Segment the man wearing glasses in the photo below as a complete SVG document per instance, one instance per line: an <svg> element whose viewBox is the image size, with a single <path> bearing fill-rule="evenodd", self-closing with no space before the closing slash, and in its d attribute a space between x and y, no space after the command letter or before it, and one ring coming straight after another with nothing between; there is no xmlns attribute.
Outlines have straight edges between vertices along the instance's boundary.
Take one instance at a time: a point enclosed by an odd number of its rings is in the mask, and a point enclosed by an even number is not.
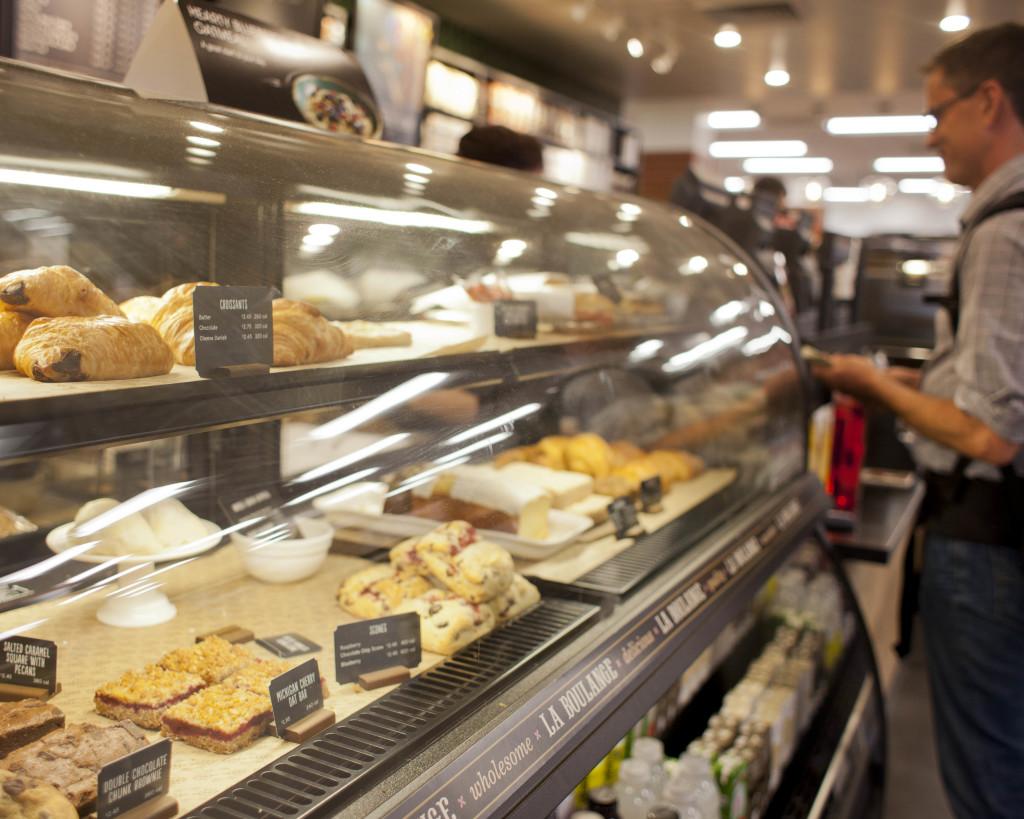
<svg viewBox="0 0 1024 819"><path fill-rule="evenodd" d="M926 143L943 157L948 180L972 188L973 196L962 217L963 231L946 308L936 316L936 347L920 378L916 372L894 368L884 372L859 356L832 355L827 366L814 366L814 374L831 387L886 406L919 434L913 455L928 478L928 515L921 602L940 762L947 793L958 819L1024 816L1024 477L1024 213L1024 25L1005 24L977 32L940 52L927 67L926 98L935 125Z"/></svg>

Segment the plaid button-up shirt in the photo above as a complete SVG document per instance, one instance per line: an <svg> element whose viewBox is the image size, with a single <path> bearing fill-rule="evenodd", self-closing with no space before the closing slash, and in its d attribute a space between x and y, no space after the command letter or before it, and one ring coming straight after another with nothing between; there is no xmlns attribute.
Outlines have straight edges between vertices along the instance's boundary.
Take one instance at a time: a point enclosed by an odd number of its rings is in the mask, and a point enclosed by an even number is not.
<svg viewBox="0 0 1024 819"><path fill-rule="evenodd" d="M1003 164L978 187L962 217L963 234L970 239L957 250L960 261L960 319L955 340L949 315L945 308L936 312L936 347L924 371L921 388L927 394L950 399L965 413L981 421L1006 440L1024 444L1024 210L1009 211L993 216L971 230L978 216L986 208L1012 194L1024 191L1024 154ZM952 472L958 456L956 452L918 434L912 448L919 467L946 474ZM971 477L1000 480L999 469L974 460L966 472ZM1018 473L1024 474L1024 456L1014 462Z"/></svg>

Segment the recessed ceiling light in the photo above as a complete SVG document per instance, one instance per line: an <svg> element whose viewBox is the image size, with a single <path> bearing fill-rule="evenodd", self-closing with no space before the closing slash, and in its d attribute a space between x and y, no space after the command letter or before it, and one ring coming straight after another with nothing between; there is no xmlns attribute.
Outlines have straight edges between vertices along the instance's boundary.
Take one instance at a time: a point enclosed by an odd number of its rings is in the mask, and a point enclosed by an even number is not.
<svg viewBox="0 0 1024 819"><path fill-rule="evenodd" d="M801 157L807 154L808 146L803 140L752 140L750 141L720 141L712 142L709 147L710 156L716 158L777 157Z"/></svg>
<svg viewBox="0 0 1024 819"><path fill-rule="evenodd" d="M799 173L814 174L829 174L833 168L833 161L829 158L822 157L770 158L758 157L746 159L743 164L743 170L750 174Z"/></svg>
<svg viewBox="0 0 1024 819"><path fill-rule="evenodd" d="M709 127L716 130L749 129L758 127L761 123L761 117L757 111L751 110L723 110L708 112L707 117L707 123Z"/></svg>
<svg viewBox="0 0 1024 819"><path fill-rule="evenodd" d="M406 170L412 173L417 174L430 175L433 171L433 169L423 164L410 162L405 165Z"/></svg>
<svg viewBox="0 0 1024 819"><path fill-rule="evenodd" d="M786 69L782 68L772 68L767 71L764 76L764 83L772 87L782 87L788 85L790 81L790 75Z"/></svg>
<svg viewBox="0 0 1024 819"><path fill-rule="evenodd" d="M670 73L677 63L678 53L675 49L668 49L651 61L651 67L654 72L660 75L666 75Z"/></svg>
<svg viewBox="0 0 1024 819"><path fill-rule="evenodd" d="M806 184L804 192L805 199L810 202L819 202L822 198L824 189L822 183L815 181L811 181Z"/></svg>
<svg viewBox="0 0 1024 819"><path fill-rule="evenodd" d="M411 173L406 173L403 178L406 182L424 185L430 181L429 177Z"/></svg>
<svg viewBox="0 0 1024 819"><path fill-rule="evenodd" d="M549 188L539 187L534 191L537 196L547 199L554 200L558 198L558 194Z"/></svg>
<svg viewBox="0 0 1024 819"><path fill-rule="evenodd" d="M742 37L734 25L730 24L723 24L713 38L715 45L724 49L734 48L738 46L742 43Z"/></svg>
<svg viewBox="0 0 1024 819"><path fill-rule="evenodd" d="M952 14L945 17L940 21L939 25L940 29L946 32L958 32L964 30L970 26L970 17L964 14Z"/></svg>
<svg viewBox="0 0 1024 819"><path fill-rule="evenodd" d="M896 115L892 116L850 116L832 117L826 121L825 128L830 134L837 135L897 134L926 133L933 127L933 119L926 115Z"/></svg>
<svg viewBox="0 0 1024 819"><path fill-rule="evenodd" d="M637 38L633 37L627 40L627 50L631 57L638 59L644 56L645 50L642 41Z"/></svg>
<svg viewBox="0 0 1024 819"><path fill-rule="evenodd" d="M209 149L189 146L191 147L186 148L186 153L194 156L210 158L216 156L216 152Z"/></svg>
<svg viewBox="0 0 1024 819"><path fill-rule="evenodd" d="M746 183L743 177L735 176L729 176L724 179L723 184L725 190L731 193L740 193L744 191L746 187Z"/></svg>
<svg viewBox="0 0 1024 819"><path fill-rule="evenodd" d="M213 162L210 159L191 156L186 158L188 162L197 165L209 165Z"/></svg>
<svg viewBox="0 0 1024 819"><path fill-rule="evenodd" d="M307 233L303 238L303 244L313 247L325 247L333 243L334 239L332 236Z"/></svg>
<svg viewBox="0 0 1024 819"><path fill-rule="evenodd" d="M941 157L925 156L915 157L879 157L873 162L874 171L881 173L942 173L945 169L944 162Z"/></svg>

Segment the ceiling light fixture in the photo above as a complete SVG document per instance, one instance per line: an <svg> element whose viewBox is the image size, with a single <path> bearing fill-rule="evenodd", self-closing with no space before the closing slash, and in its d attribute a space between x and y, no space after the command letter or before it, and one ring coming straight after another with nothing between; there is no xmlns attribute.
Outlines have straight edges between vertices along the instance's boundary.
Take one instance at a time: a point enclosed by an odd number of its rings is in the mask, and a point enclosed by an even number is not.
<svg viewBox="0 0 1024 819"><path fill-rule="evenodd" d="M216 152L210 149L195 147L188 147L185 152L193 156L195 156L208 158L216 156Z"/></svg>
<svg viewBox="0 0 1024 819"><path fill-rule="evenodd" d="M782 173L827 174L832 172L833 162L830 158L820 157L776 158L755 157L746 159L743 164L743 170L749 174L773 174Z"/></svg>
<svg viewBox="0 0 1024 819"><path fill-rule="evenodd" d="M712 129L717 130L749 129L756 128L761 125L761 117L757 111L751 110L723 110L709 112L706 118L708 126Z"/></svg>
<svg viewBox="0 0 1024 819"><path fill-rule="evenodd" d="M210 138L192 135L190 135L185 138L190 144L208 148L214 148L219 147L221 143L218 141Z"/></svg>
<svg viewBox="0 0 1024 819"><path fill-rule="evenodd" d="M932 118L926 115L896 115L894 116L844 116L828 118L825 124L825 130L829 133L835 135L912 134L917 133L926 133L932 128Z"/></svg>
<svg viewBox="0 0 1024 819"><path fill-rule="evenodd" d="M627 50L630 55L631 56L636 59L643 57L645 50L644 46L641 40L635 37L632 37L627 40Z"/></svg>
<svg viewBox="0 0 1024 819"><path fill-rule="evenodd" d="M772 57L768 70L764 76L764 83L771 87L782 87L788 85L791 78L786 66L786 60L785 56L786 44L784 37L779 33L774 39L772 45Z"/></svg>
<svg viewBox="0 0 1024 819"><path fill-rule="evenodd" d="M311 225L307 228L307 232L312 235L335 236L340 232L340 228L338 225L326 223L316 223Z"/></svg>
<svg viewBox="0 0 1024 819"><path fill-rule="evenodd" d="M941 157L933 156L919 156L915 157L878 157L873 164L874 170L879 173L942 173L945 169L944 162Z"/></svg>
<svg viewBox="0 0 1024 819"><path fill-rule="evenodd" d="M898 183L898 189L900 193L907 194L922 194L929 195L937 193L938 183L935 179L906 178L908 179L901 179Z"/></svg>
<svg viewBox="0 0 1024 819"><path fill-rule="evenodd" d="M949 0L946 7L946 12L939 24L940 29L945 32L958 32L967 29L970 24L971 20L967 13L965 0Z"/></svg>
<svg viewBox="0 0 1024 819"><path fill-rule="evenodd" d="M411 173L407 173L402 177L406 182L424 185L430 181L428 177Z"/></svg>
<svg viewBox="0 0 1024 819"><path fill-rule="evenodd" d="M405 164L406 170L412 173L417 174L430 175L433 171L431 167L422 164L409 162Z"/></svg>
<svg viewBox="0 0 1024 819"><path fill-rule="evenodd" d="M601 32L605 39L610 42L616 41L621 34L625 23L624 18L620 15L613 15L606 20L601 27Z"/></svg>
<svg viewBox="0 0 1024 819"><path fill-rule="evenodd" d="M665 75L669 74L676 65L678 58L678 50L674 48L666 48L664 52L651 61L651 68L656 74Z"/></svg>
<svg viewBox="0 0 1024 819"><path fill-rule="evenodd" d="M780 157L802 157L807 154L808 146L803 140L753 140L751 141L720 141L712 142L709 147L710 157L717 158Z"/></svg>
<svg viewBox="0 0 1024 819"><path fill-rule="evenodd" d="M720 48L729 49L739 46L742 42L742 37L735 25L727 23L721 26L718 31L714 36L714 44Z"/></svg>
<svg viewBox="0 0 1024 819"><path fill-rule="evenodd" d="M824 189L822 183L815 181L811 181L806 184L804 191L804 197L809 202L818 202L822 199Z"/></svg>
<svg viewBox="0 0 1024 819"><path fill-rule="evenodd" d="M725 190L731 193L742 193L746 188L746 182L743 177L735 176L729 176L724 179L723 184Z"/></svg>

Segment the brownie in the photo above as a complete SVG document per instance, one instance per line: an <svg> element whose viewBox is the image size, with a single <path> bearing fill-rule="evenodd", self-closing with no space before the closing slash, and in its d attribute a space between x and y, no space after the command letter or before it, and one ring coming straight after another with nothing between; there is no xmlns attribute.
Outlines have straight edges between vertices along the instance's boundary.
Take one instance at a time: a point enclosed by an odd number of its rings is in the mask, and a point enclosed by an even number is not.
<svg viewBox="0 0 1024 819"><path fill-rule="evenodd" d="M65 721L64 714L55 706L37 699L25 699L16 701L0 703L0 758L5 757L11 752L53 731L64 727Z"/></svg>
<svg viewBox="0 0 1024 819"><path fill-rule="evenodd" d="M10 754L0 762L0 768L54 786L81 812L90 809L97 797L97 774L103 766L148 744L142 732L130 722L124 721L112 726L104 727L88 724L72 724L63 729L56 730Z"/></svg>

